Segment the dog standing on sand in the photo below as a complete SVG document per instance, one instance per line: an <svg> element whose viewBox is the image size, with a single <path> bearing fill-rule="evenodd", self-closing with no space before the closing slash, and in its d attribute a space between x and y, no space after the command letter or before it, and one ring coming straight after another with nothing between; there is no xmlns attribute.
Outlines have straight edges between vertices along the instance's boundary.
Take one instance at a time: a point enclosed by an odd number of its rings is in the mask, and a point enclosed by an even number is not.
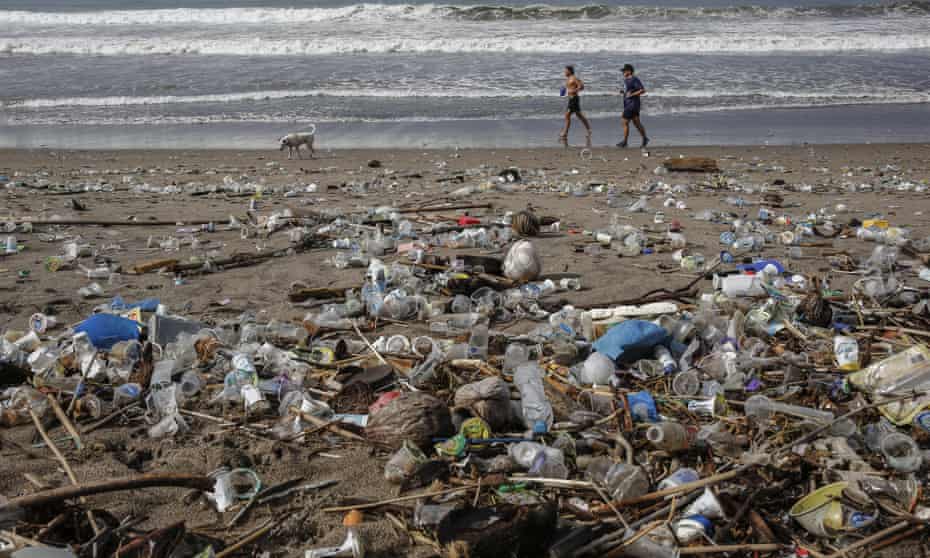
<svg viewBox="0 0 930 558"><path fill-rule="evenodd" d="M312 159L315 153L314 146L316 126L312 124L309 132L296 132L287 134L280 139L280 152L287 148L288 150L288 159L292 159L295 151L298 159L301 159L301 146L306 146Z"/></svg>

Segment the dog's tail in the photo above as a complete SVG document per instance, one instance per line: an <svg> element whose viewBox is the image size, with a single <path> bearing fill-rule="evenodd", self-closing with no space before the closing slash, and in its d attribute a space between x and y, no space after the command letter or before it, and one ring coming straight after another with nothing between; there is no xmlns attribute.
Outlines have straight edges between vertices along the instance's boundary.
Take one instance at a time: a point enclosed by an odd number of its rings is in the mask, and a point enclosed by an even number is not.
<svg viewBox="0 0 930 558"><path fill-rule="evenodd" d="M310 124L308 133L312 135L315 134L316 130L316 125L314 124Z"/></svg>

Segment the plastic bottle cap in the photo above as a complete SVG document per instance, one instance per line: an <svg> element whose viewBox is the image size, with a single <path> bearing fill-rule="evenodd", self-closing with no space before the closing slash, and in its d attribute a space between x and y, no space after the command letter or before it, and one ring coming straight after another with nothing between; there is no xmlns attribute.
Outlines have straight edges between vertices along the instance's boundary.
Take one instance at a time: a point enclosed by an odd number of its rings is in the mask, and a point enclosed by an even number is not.
<svg viewBox="0 0 930 558"><path fill-rule="evenodd" d="M352 510L346 514L343 520L343 526L350 527L360 525L362 521L363 517L362 513L358 510Z"/></svg>
<svg viewBox="0 0 930 558"><path fill-rule="evenodd" d="M548 429L547 425L545 421L538 420L534 423L533 428L533 433L536 435L542 435L547 433Z"/></svg>

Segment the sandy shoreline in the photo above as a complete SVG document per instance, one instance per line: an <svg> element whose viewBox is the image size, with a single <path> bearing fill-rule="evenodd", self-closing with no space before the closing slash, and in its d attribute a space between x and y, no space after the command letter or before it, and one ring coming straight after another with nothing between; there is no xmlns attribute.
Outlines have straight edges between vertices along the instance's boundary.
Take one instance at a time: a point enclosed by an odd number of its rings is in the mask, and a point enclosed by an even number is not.
<svg viewBox="0 0 930 558"><path fill-rule="evenodd" d="M613 217L661 236L667 225L655 223L655 211L662 210L666 222L679 219L692 250L710 259L721 251L718 237L728 226L693 220L692 214L708 208L756 217L763 192L783 195L785 209L770 209L799 221L822 208L832 214L839 203L849 208L837 221L881 215L918 238L930 235L930 144L774 146L652 148L647 156L638 150L592 149L591 160L582 159L579 148L470 150L362 150L323 152L318 159L288 161L283 153L271 150L166 150L140 151L0 150L0 173L11 181L0 185L0 224L12 219L151 220L216 220L217 232L178 232L183 226L36 227L33 233L14 232L23 251L0 258L0 323L3 329L26 329L31 313L55 313L62 324L74 323L118 294L128 301L156 297L172 311L209 322L232 319L245 311L254 311L259 319L300 320L308 310L288 304L286 293L297 280L313 287L356 287L361 281L362 269L336 269L326 261L335 250L318 250L270 260L264 264L191 277L176 285L172 275L124 273L134 264L157 259L223 256L289 246L286 230L264 238L241 238L240 232L222 230L230 215L245 220L250 197L226 192L202 194L225 181L264 185L256 213L261 218L283 210L324 210L348 214L383 205L419 206L449 200L451 190L481 184L504 168L519 168L524 178L514 192L487 191L467 196L462 201L493 204L494 210L473 210L471 215L490 216L531 206L540 214L559 218L561 232L534 240L542 253L544 273L578 272L585 289L563 295L569 303L592 304L631 298L658 287L680 287L695 277L680 270L668 252L623 259L607 250L595 257L578 250L590 240L581 231L605 228ZM383 499L395 494L381 476L384 461L361 446L330 451L340 457L306 457L268 442L225 434L206 439L193 434L155 445L137 427L100 429L88 438L92 451L73 456L76 475L83 480L134 473L123 457L149 451L141 470L182 470L204 472L245 457L259 470L268 484L301 474L312 480L340 479L338 487L303 497L280 539L267 546L297 557L303 548L342 541L338 517L314 510L349 497ZM182 505L180 492L145 490L135 495L116 494L97 498L94 505L119 513L144 510L150 519L142 527L155 528L179 518L229 540L271 517L269 509L256 509L236 530L226 531L210 508ZM802 249L805 258L788 262L784 245L767 245L761 254L787 262L791 270L826 277L834 288L846 290L857 276L831 270L830 256L846 253L860 258L875 246L852 239L817 239L821 245ZM124 271L111 282L100 281L104 297L84 300L75 293L91 281L77 270L48 271L44 264L70 240L90 245L96 256L78 260L84 267L119 266ZM5 469L0 475L0 493L9 497L33 490L22 481L22 472L59 479L55 462L13 459L4 456ZM682 156L715 157L730 185L713 191L707 174L654 174L663 159ZM405 537L395 534L383 519L366 524L375 555L416 554ZM624 208L657 183L688 186L680 194L653 187L647 213L627 213ZM165 253L157 244L168 237L197 240L198 246ZM445 211L416 218L423 227L440 217L456 218L462 211ZM672 196L687 203L688 209L664 208L663 202ZM910 285L920 287L913 268L900 277ZM7 435L25 442L29 429L19 428ZM739 197L749 203L740 207L724 203L727 197ZM424 324L412 324L404 333L425 332ZM710 281L701 281L698 288L709 292Z"/></svg>

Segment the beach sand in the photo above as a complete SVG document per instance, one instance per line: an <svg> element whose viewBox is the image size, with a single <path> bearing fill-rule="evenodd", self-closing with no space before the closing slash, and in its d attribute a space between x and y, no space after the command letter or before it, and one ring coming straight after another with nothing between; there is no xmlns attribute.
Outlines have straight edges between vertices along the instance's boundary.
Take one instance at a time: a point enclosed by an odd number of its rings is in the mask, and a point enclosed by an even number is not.
<svg viewBox="0 0 930 558"><path fill-rule="evenodd" d="M75 323L117 294L129 302L155 296L173 312L210 322L233 318L245 311L255 311L258 320L301 320L308 310L288 304L286 293L295 281L314 287L357 287L363 278L361 269L336 270L328 261L336 251L322 250L273 259L259 265L188 278L178 286L171 275L122 273L112 284L101 280L104 298L83 300L75 292L91 282L79 270L46 271L45 259L61 254L64 242L75 240L92 246L98 261L128 269L135 263L162 258L186 259L214 250L223 256L289 246L286 231L264 239L241 239L239 231L222 231L231 214L244 221L250 198L222 193L192 196L194 190L222 184L227 175L239 183L264 182L265 191L256 208L261 217L286 209L339 211L348 214L383 205L413 207L448 200L450 190L481 183L505 168L518 167L525 179L513 193L489 191L455 201L493 204L494 210L471 210L472 216L495 215L532 206L540 214L559 218L561 232L536 239L546 273L580 273L585 290L560 294L570 303L589 305L633 298L655 288L684 286L696 276L681 272L668 252L623 259L606 250L597 258L576 249L590 240L580 232L608 226L614 213L624 222L664 234L666 226L653 223L655 210L663 210L666 222L679 219L692 250L712 259L721 249L718 239L727 226L693 220L693 213L708 208L756 216L759 206L734 207L724 202L729 195L758 203L763 191L783 194L787 209L771 211L801 220L809 213L846 204L850 213L837 216L839 223L879 213L917 238L930 235L930 199L924 191L847 192L846 185L927 185L930 180L930 144L767 146L659 148L648 151L595 148L589 161L581 157L579 148L491 150L397 150L335 151L311 160L290 161L278 151L212 151L178 150L132 151L0 150L0 174L23 184L0 187L0 223L11 219L154 220L215 220L217 233L177 234L178 226L36 226L33 234L15 233L23 251L0 259L0 329L27 329L29 316L37 311L55 314L63 325ZM150 489L91 498L93 506L122 516L132 510L149 518L140 526L153 529L183 519L190 529L231 540L270 517L285 517L274 537L257 545L278 555L301 556L303 548L341 542L340 516L316 511L346 498L385 499L397 493L382 477L383 459L364 446L341 447L313 457L268 440L253 439L234 432L207 434L218 427L198 420L192 433L156 443L147 439L143 424L121 425L118 421L89 435L85 452L68 452L79 481L124 476L141 471L208 472L222 465L253 465L267 485L300 475L311 481L336 478L341 484L270 508L258 508L231 530L208 505L185 505L181 489ZM791 270L827 278L833 287L846 290L858 276L832 271L828 256L844 252L860 258L875 246L852 238L814 239L824 246L804 248L804 259L789 262ZM3 448L0 493L10 497L35 490L21 476L28 471L52 485L65 482L54 461L24 459L11 448ZM653 174L664 158L683 156L715 157L731 184L754 189L750 192L703 188L712 178L701 174ZM375 556L428 555L428 548L411 549L407 536L394 531L388 521L373 516L364 528ZM622 209L639 197L644 186L657 182L691 186L691 192L677 197L689 205L685 210L661 207L668 195L649 195L650 212L631 214ZM166 254L156 243L167 236L196 237L201 246ZM581 196L559 193L560 185L594 187ZM762 254L785 261L786 247L766 246ZM427 331L423 324L385 329L411 335ZM32 427L4 432L14 439L27 443ZM608 208L606 186L616 186L619 208ZM457 218L462 210L424 214L423 219ZM901 276L909 285L920 287L915 268ZM463 183L440 181L462 171L469 173ZM84 191L84 185L107 185L113 192ZM166 195L153 190L174 185L180 192ZM143 183L157 188L133 194L132 187ZM711 281L701 281L697 287L709 292ZM79 263L94 268L93 258L82 258ZM292 198L280 190L304 190ZM373 158L381 162L381 168L368 168ZM315 193L305 192L309 184L319 185ZM532 328L528 322L508 331ZM38 233L54 235L45 242ZM76 212L74 201L87 208Z"/></svg>

